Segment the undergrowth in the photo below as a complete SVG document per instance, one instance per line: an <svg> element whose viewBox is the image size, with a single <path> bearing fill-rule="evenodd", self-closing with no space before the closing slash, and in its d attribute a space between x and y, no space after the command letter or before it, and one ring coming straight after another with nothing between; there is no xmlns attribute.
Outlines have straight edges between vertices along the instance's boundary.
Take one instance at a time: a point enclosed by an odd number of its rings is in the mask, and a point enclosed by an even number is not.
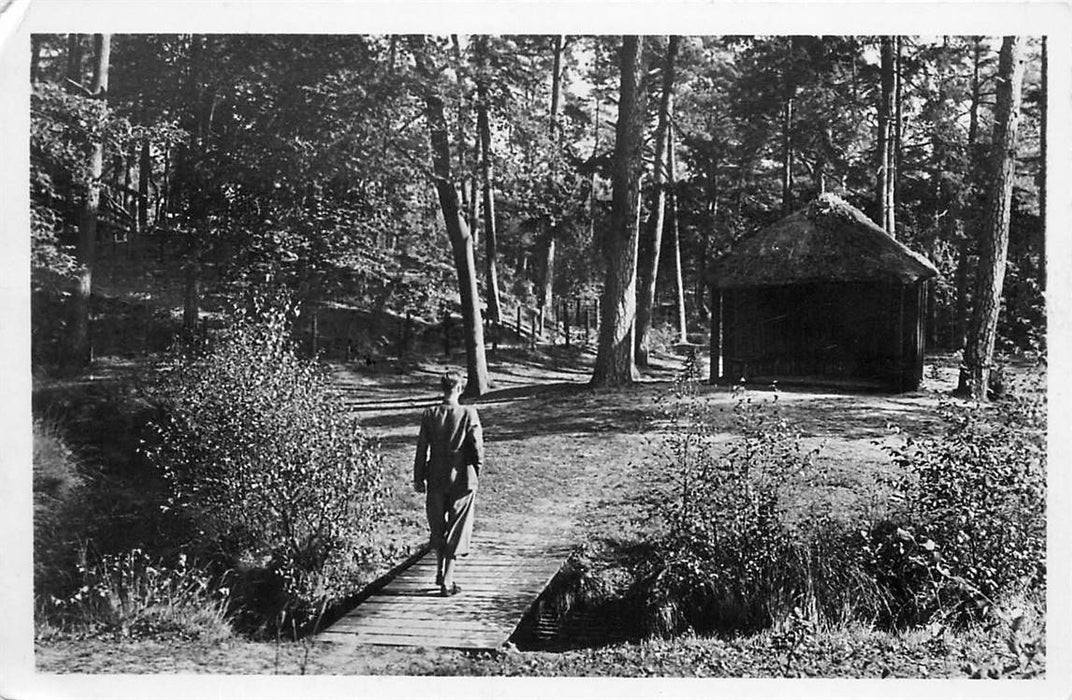
<svg viewBox="0 0 1072 700"><path fill-rule="evenodd" d="M794 493L804 484L820 488L826 473L820 448L806 447L799 432L781 415L776 393L764 401L740 392L734 409L735 438L717 440L716 408L702 396L696 364L690 363L658 403L653 425L659 430L664 479L656 482L647 498L647 529L638 542L616 544L614 552L597 552L574 567L576 598L627 598L638 615L638 636L672 637L690 633L728 635L765 631L787 674L806 656L808 646L831 631L857 625L894 631L923 630L936 645L949 633L995 635L1004 640L1002 651L964 666L967 675L1029 677L1043 672L1045 653L1045 405L1040 385L1020 386L994 405L981 406L943 400L939 412L942 427L932 435L896 439L888 449L898 475L888 481L895 495L884 512L830 512L816 500L802 509Z"/></svg>

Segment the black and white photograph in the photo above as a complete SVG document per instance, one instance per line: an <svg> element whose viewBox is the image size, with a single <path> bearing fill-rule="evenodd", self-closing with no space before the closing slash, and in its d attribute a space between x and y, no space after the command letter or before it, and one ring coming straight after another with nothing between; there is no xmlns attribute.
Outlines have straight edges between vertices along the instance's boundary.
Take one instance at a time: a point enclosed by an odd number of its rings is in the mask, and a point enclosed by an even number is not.
<svg viewBox="0 0 1072 700"><path fill-rule="evenodd" d="M614 695L680 697L1068 697L1068 511L1067 370L1072 12L1068 3L826 5L702 3L457 4L385 3L100 3L48 1L3 7L3 278L4 419L2 601L12 621L2 640L3 697L254 697L261 691L311 697ZM434 692L418 676L452 677Z"/></svg>

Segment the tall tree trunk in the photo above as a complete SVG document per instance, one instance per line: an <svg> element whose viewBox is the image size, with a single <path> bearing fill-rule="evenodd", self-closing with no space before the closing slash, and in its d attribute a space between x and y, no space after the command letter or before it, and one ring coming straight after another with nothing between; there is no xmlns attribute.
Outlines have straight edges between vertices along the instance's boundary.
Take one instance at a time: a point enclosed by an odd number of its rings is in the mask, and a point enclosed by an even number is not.
<svg viewBox="0 0 1072 700"><path fill-rule="evenodd" d="M489 98L487 82L487 36L481 36L477 41L478 60L480 73L477 80L478 106L477 128L479 137L485 240L486 290L489 320L497 324L502 322L502 313L497 270L497 234L495 214L494 183L489 113Z"/></svg>
<svg viewBox="0 0 1072 700"><path fill-rule="evenodd" d="M543 276L537 301L541 333L544 328L545 315L549 309L553 308L553 291L556 245L557 222L545 219L543 223L543 249L544 255ZM556 180L558 175L557 168L560 131L558 121L560 102L562 67L562 58L564 50L564 35L555 35L553 47L553 67L549 127L552 139L551 176L552 181Z"/></svg>
<svg viewBox="0 0 1072 700"><path fill-rule="evenodd" d="M82 85L82 73L83 45L81 35L76 33L71 33L67 35L66 71L65 71L67 79L78 85Z"/></svg>
<svg viewBox="0 0 1072 700"><path fill-rule="evenodd" d="M894 80L892 141L890 151L889 170L890 174L887 181L887 199L888 231L890 235L896 237L896 211L899 188L898 184L902 155L902 136L903 132L902 113L902 37L894 37Z"/></svg>
<svg viewBox="0 0 1072 700"><path fill-rule="evenodd" d="M79 218L76 258L79 267L77 283L72 299L73 315L70 331L70 342L71 362L77 365L88 364L93 357L89 331L89 319L96 250L97 224L103 166L104 145L102 140L95 140L92 145L88 161L89 176ZM110 60L110 34L94 34L94 62L92 81L89 90L90 95L97 100L96 118L101 127L106 118L109 64Z"/></svg>
<svg viewBox="0 0 1072 700"><path fill-rule="evenodd" d="M980 242L979 269L976 281L973 309L959 382L958 391L979 400L986 400L1000 310L1007 255L1013 182L1015 173L1016 145L1020 117L1021 91L1024 73L1023 36L1006 36L1003 40L999 61L994 131L989 162L989 191L984 232Z"/></svg>
<svg viewBox="0 0 1072 700"><path fill-rule="evenodd" d="M633 383L638 375L634 359L634 327L636 307L636 266L639 220L639 195L645 104L643 73L642 37L628 36L623 38L620 58L621 82L612 177L613 190L611 220L604 251L607 265L601 308L601 320L596 360L591 382L592 386L611 386Z"/></svg>
<svg viewBox="0 0 1072 700"><path fill-rule="evenodd" d="M782 195L782 214L789 214L792 210L793 165L794 155L792 139L792 124L795 96L795 87L788 83L785 88L785 95L782 113L782 171L781 175Z"/></svg>
<svg viewBox="0 0 1072 700"><path fill-rule="evenodd" d="M467 221L473 240L474 250L479 251L479 239L481 200L481 177L479 177L481 147L478 134L473 143L473 156L474 170L469 178L470 194L470 206L467 212Z"/></svg>
<svg viewBox="0 0 1072 700"><path fill-rule="evenodd" d="M473 398L485 394L490 389L485 351L472 237L459 205L458 196L451 170L448 124L445 118L443 100L436 86L436 77L432 72L425 54L425 42L423 37L411 37L418 71L424 82L424 98L431 145L435 186L451 246L460 292L467 361L467 383L465 395Z"/></svg>
<svg viewBox="0 0 1072 700"><path fill-rule="evenodd" d="M139 234L144 234L148 228L149 192L149 186L152 176L152 163L148 138L143 138L140 145L137 214L137 230Z"/></svg>
<svg viewBox="0 0 1072 700"><path fill-rule="evenodd" d="M83 81L82 61L83 45L82 36L76 33L67 34L65 74L67 91L73 94L82 93L84 80ZM79 225L82 213L80 201L82 194L72 178L67 180L64 194L65 204L64 224L72 223L76 226Z"/></svg>
<svg viewBox="0 0 1072 700"><path fill-rule="evenodd" d="M638 366L647 368L649 357L649 335L656 292L664 225L665 199L665 156L673 101L674 63L679 41L678 36L671 36L668 40L662 75L662 87L655 144L653 179L654 200L647 224L645 236L650 255L638 270L638 290L635 333L636 342L635 359Z"/></svg>
<svg viewBox="0 0 1072 700"><path fill-rule="evenodd" d="M137 161L139 150L137 142L132 141L128 147L128 156L123 164L123 194L122 198L124 211L125 216L132 222L132 227L137 225L136 213L137 201L136 197L131 194L134 192L132 185L132 169ZM132 233L128 227L125 233L129 236Z"/></svg>
<svg viewBox="0 0 1072 700"><path fill-rule="evenodd" d="M895 76L894 37L882 36L880 42L880 98L878 108L878 141L876 198L878 202L878 223L884 230L893 235L890 195L892 180L893 143L894 135L893 123L895 118L894 111Z"/></svg>
<svg viewBox="0 0 1072 700"><path fill-rule="evenodd" d="M457 77L456 84L457 116L455 125L456 129L456 145L458 165L457 176L461 198L461 209L466 219L470 222L469 213L471 208L470 191L468 184L469 173L467 165L467 151L465 134L466 110L462 72L462 60L460 42L457 34L451 34L451 39L454 57L454 69ZM474 231L470 223L470 232Z"/></svg>
<svg viewBox="0 0 1072 700"><path fill-rule="evenodd" d="M674 258L678 327L678 340L682 343L687 343L687 324L683 272L681 253L680 234L676 190L675 148L674 130L671 123L668 133L667 146L667 175L668 205L670 213L670 223L671 243Z"/></svg>
<svg viewBox="0 0 1072 700"><path fill-rule="evenodd" d="M1038 170L1037 183L1039 194L1039 212L1042 234L1041 247L1039 253L1040 262L1038 279L1041 290L1045 292L1047 284L1047 260L1046 251L1047 227L1046 223L1047 211L1047 152L1048 138L1047 134L1048 122L1048 55L1047 36L1043 35L1041 41L1041 91L1039 104L1040 116L1040 161Z"/></svg>
<svg viewBox="0 0 1072 700"><path fill-rule="evenodd" d="M969 213L973 207L964 208L964 196L971 196L978 184L979 176L980 147L978 134L979 130L979 114L981 103L981 70L983 46L981 36L975 36L974 40L973 59L973 72L971 86L971 99L969 112L968 153L969 180L971 184L964 195L958 198L955 217L961 222L960 227L962 235L958 247L958 257L955 275L956 293L955 328L954 349L963 349L966 345L970 313L969 296L969 285L970 257L973 251L972 240L976 235L976 227L975 217Z"/></svg>
<svg viewBox="0 0 1072 700"><path fill-rule="evenodd" d="M543 250L543 263L541 271L541 281L537 296L538 310L538 332L545 332L546 315L553 310L553 288L556 250L555 229L555 224L550 221L549 217L544 217L541 222Z"/></svg>
<svg viewBox="0 0 1072 700"><path fill-rule="evenodd" d="M717 178L718 162L713 160L707 172L707 216L701 232L701 238L697 266L695 300L694 304L700 318L707 319L709 313L706 294L707 289L706 276L706 269L708 261L708 250L710 243L710 231L716 224L718 212L718 182Z"/></svg>
<svg viewBox="0 0 1072 700"><path fill-rule="evenodd" d="M208 38L202 35L191 35L188 81L187 87L192 113L190 118L193 127L194 141L192 149L187 149L184 160L193 181L194 201L189 203L189 214L192 221L192 232L188 241L184 266L184 286L183 331L188 340L196 335L200 311L200 291L201 258L203 251L203 239L207 232L208 211L205 200L207 184L202 181L197 168L189 168L191 158L200 160L204 154L211 122L214 97L202 86L205 64L204 54Z"/></svg>
<svg viewBox="0 0 1072 700"><path fill-rule="evenodd" d="M597 176L595 167L593 167L590 179L589 208L589 240L595 242L595 223L597 207L597 199L596 192ZM600 102L598 97L594 98L595 105L593 123L593 146L592 157L593 163L599 154L600 116Z"/></svg>

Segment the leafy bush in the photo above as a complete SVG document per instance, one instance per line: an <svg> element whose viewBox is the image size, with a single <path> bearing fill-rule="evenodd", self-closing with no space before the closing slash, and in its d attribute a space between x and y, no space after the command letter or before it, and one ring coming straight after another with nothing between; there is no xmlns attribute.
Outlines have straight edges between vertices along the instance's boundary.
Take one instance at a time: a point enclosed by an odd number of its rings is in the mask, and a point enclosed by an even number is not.
<svg viewBox="0 0 1072 700"><path fill-rule="evenodd" d="M1045 407L1039 376L1010 387L1005 397L990 406L943 400L938 408L944 430L936 439L909 438L889 451L904 475L896 483L905 498L894 518L899 519L901 548L892 558L890 541L885 543L886 555L874 561L876 575L890 591L900 610L897 617L906 622L920 622L937 613L964 618L987 612L1000 597L1019 594L1043 585L1045 574L1045 506L1046 492Z"/></svg>
<svg viewBox="0 0 1072 700"><path fill-rule="evenodd" d="M822 516L810 522L790 515L790 485L815 470L816 451L805 449L798 435L778 413L776 402L757 402L741 397L734 410L741 437L722 453L717 450L710 405L698 397L698 376L692 362L675 382L661 413L666 429L663 439L672 478L668 491L656 496L653 516L664 526L652 542L649 555L639 566L637 598L645 602L649 631L665 635L691 628L698 631L762 628L789 617L794 609L804 610L810 619L835 619L854 606L853 598L866 600L873 589L850 563L855 555L841 524Z"/></svg>
<svg viewBox="0 0 1072 700"><path fill-rule="evenodd" d="M172 566L154 560L139 548L119 555L106 554L89 563L85 551L78 569L81 585L75 593L64 598L50 597L44 605L49 620L59 620L63 631L95 636L111 635L127 638L163 636L214 641L230 636L231 629L226 620L228 590L217 588L216 580L203 570L188 566L186 556L180 555Z"/></svg>
<svg viewBox="0 0 1072 700"><path fill-rule="evenodd" d="M156 423L157 437L149 447L151 457L162 469L172 489L171 505L200 524L200 540L222 564L235 570L234 597L256 627L271 624L288 628L309 622L324 605L350 592L375 553L371 540L386 495L380 454L330 388L325 371L315 363L298 357L288 337L294 307L286 296L256 293L248 307L235 310L234 321L219 340L165 367L157 394L165 417Z"/></svg>

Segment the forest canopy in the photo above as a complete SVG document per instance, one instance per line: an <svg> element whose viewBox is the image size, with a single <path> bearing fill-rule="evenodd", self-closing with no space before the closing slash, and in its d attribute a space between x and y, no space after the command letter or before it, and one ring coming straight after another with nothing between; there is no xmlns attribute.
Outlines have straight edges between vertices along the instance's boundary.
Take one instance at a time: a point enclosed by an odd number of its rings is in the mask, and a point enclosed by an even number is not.
<svg viewBox="0 0 1072 700"><path fill-rule="evenodd" d="M442 198L451 192L472 253L473 305L496 321L531 308L542 322L563 300L593 303L605 293L621 85L618 59L623 39L609 36L455 35L424 38L362 35L33 35L32 40L31 187L35 294L91 296L95 241L172 240L182 261L186 325L252 283L268 279L290 288L304 304L331 302L435 322L448 310L465 313L467 293L456 277L465 257L461 228L450 235ZM933 261L940 271L928 315L928 345L958 350L965 343L990 176L987 161L996 122L1000 38L979 36L688 36L639 39L640 132L637 257L641 325L673 319L683 333L702 331L709 304L703 269L735 241L829 191L862 210L895 237ZM1044 349L1045 41L1025 40L1021 117L1012 173L1011 226L998 346L1009 351ZM35 354L60 330L40 329ZM432 126L432 102L443 120Z"/></svg>

